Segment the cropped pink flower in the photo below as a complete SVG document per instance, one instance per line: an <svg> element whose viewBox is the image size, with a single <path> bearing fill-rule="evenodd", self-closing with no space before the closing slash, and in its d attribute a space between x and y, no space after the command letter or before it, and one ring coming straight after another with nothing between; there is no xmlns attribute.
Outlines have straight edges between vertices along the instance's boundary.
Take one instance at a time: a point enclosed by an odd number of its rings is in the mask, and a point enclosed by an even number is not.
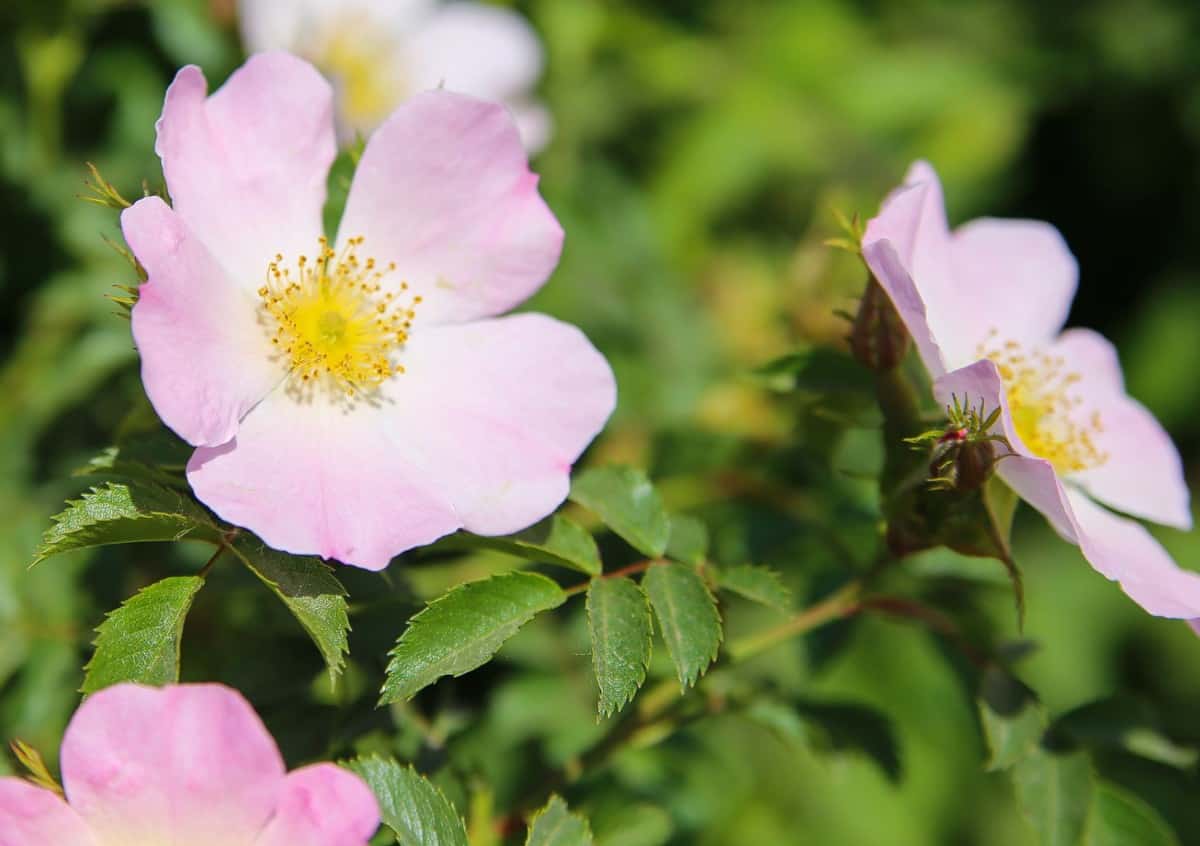
<svg viewBox="0 0 1200 846"><path fill-rule="evenodd" d="M1021 497L1040 511L1064 539L1079 545L1088 561L1152 615L1190 619L1200 617L1200 575L1180 569L1143 525L1108 509L1186 530L1193 524L1178 451L1151 413L1125 393L1116 351L1108 341L1088 329L1062 330L1077 286L1077 263L1054 226L1038 221L981 219L949 231L940 184L931 166L919 161L867 227L862 250L873 273L897 307L933 379L938 400L948 404L953 397L1003 411L998 424L1017 454L998 463L998 473Z"/></svg>
<svg viewBox="0 0 1200 846"><path fill-rule="evenodd" d="M94 694L77 710L62 741L61 761L65 801L55 793L17 778L0 778L0 846L328 846L364 846L379 826L379 812L373 793L359 777L332 764L316 764L287 773L275 743L249 704L235 691L220 685L177 685L158 689L123 683Z"/></svg>
<svg viewBox="0 0 1200 846"><path fill-rule="evenodd" d="M536 153L548 142L553 124L547 110L531 95L544 63L542 44L525 18L515 11L482 2L425 0L239 0L239 15L244 42L249 52L283 49L310 60L335 84L339 127L345 141L374 129L402 100L416 93L439 87L503 103L512 111L527 149Z"/></svg>
<svg viewBox="0 0 1200 846"><path fill-rule="evenodd" d="M149 276L131 313L147 395L163 421L196 449L186 471L195 494L225 520L252 530L275 548L379 570L398 553L461 528L489 536L519 531L553 511L567 495L571 465L604 424L615 404L615 381L606 361L576 328L534 313L497 317L538 290L557 264L564 233L540 197L512 119L502 107L440 90L407 100L371 137L358 165L336 240L328 245L321 236L326 182L335 151L331 87L310 65L286 53L255 55L209 98L199 69L184 67L167 92L156 141L173 207L156 197L142 199L122 214L124 237Z"/></svg>

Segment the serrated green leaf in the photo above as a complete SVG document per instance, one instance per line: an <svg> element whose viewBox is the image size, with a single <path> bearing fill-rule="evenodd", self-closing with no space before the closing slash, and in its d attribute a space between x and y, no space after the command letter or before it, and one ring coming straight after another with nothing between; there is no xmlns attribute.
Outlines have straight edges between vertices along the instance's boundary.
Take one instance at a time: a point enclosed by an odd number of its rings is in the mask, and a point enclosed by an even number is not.
<svg viewBox="0 0 1200 846"><path fill-rule="evenodd" d="M279 597L308 633L324 659L332 681L341 672L348 649L349 622L345 589L330 567L317 558L309 556L295 556L269 548L259 540L248 535L239 535L231 545L231 551Z"/></svg>
<svg viewBox="0 0 1200 846"><path fill-rule="evenodd" d="M786 612L792 609L792 594L777 572L764 566L744 564L715 571L719 588L736 594L752 601Z"/></svg>
<svg viewBox="0 0 1200 846"><path fill-rule="evenodd" d="M383 823L395 833L400 846L467 846L467 833L462 819L455 808L434 784L409 766L402 766L393 760L373 756L349 761L346 766L365 780L377 798Z"/></svg>
<svg viewBox="0 0 1200 846"><path fill-rule="evenodd" d="M200 576L181 576L163 579L141 590L108 615L98 628L94 654L85 668L86 675L81 690L86 695L120 682L134 682L157 686L177 682L179 677L180 646L184 622L195 596L205 582Z"/></svg>
<svg viewBox="0 0 1200 846"><path fill-rule="evenodd" d="M80 499L68 502L68 507L53 518L54 524L44 535L35 555L34 564L59 553L97 546L150 541L175 541L186 537L220 542L221 533L203 509L186 494L150 483L131 482L127 483L110 483L90 489Z"/></svg>
<svg viewBox="0 0 1200 846"><path fill-rule="evenodd" d="M685 688L693 684L717 656L722 638L721 621L713 598L704 582L693 568L673 562L654 564L647 570L642 584L649 596L665 642L674 662L681 685Z"/></svg>
<svg viewBox="0 0 1200 846"><path fill-rule="evenodd" d="M592 647L592 662L600 693L598 709L601 716L607 717L619 710L632 699L644 681L651 654L652 631L651 612L647 596L640 586L628 577L593 579L587 591L587 608Z"/></svg>
<svg viewBox="0 0 1200 846"><path fill-rule="evenodd" d="M1093 797L1093 773L1090 759L1085 752L1056 753L1040 747L1012 769L1018 803L1024 815L1038 835L1042 846L1079 846L1083 839Z"/></svg>
<svg viewBox="0 0 1200 846"><path fill-rule="evenodd" d="M637 550L650 557L659 557L664 554L670 535L670 521L657 491L642 471L626 466L607 466L587 470L577 476L572 484L570 495L572 500L595 513L605 524Z"/></svg>
<svg viewBox="0 0 1200 846"><path fill-rule="evenodd" d="M392 651L380 704L406 700L444 675L460 676L486 663L505 641L538 613L559 606L567 597L560 586L539 573L513 572L458 586L430 603L412 619Z"/></svg>
<svg viewBox="0 0 1200 846"><path fill-rule="evenodd" d="M1036 751L1045 730L1046 722L1042 708L1031 690L1000 668L990 667L983 674L979 705L981 722L990 754L987 769L991 771L1009 769Z"/></svg>
<svg viewBox="0 0 1200 846"><path fill-rule="evenodd" d="M556 795L551 797L547 805L536 814L531 820L525 846L592 846L593 839L589 824L582 816L570 812L565 801Z"/></svg>
<svg viewBox="0 0 1200 846"><path fill-rule="evenodd" d="M1179 846L1179 839L1159 813L1145 801L1123 789L1107 783L1097 785L1088 826L1086 846Z"/></svg>
<svg viewBox="0 0 1200 846"><path fill-rule="evenodd" d="M674 560L694 566L702 564L707 558L709 546L709 536L707 527L703 521L691 515L679 514L670 516L670 535L665 555Z"/></svg>
<svg viewBox="0 0 1200 846"><path fill-rule="evenodd" d="M588 532L572 520L561 515L553 515L531 527L514 535L498 537L477 536L467 533L458 533L438 542L438 547L481 548L492 549L514 555L527 560L564 566L591 575L598 575L602 570L600 555L594 539Z"/></svg>

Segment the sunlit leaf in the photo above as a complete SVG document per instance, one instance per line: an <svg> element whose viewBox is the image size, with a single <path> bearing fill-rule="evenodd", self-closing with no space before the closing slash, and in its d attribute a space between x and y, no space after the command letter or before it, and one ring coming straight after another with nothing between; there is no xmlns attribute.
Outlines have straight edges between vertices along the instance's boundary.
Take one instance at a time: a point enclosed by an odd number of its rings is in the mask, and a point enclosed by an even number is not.
<svg viewBox="0 0 1200 846"><path fill-rule="evenodd" d="M349 622L345 589L333 573L332 568L317 558L309 556L295 556L272 549L250 535L241 535L230 545L234 554L281 599L307 632L320 652L333 680L341 672L348 647Z"/></svg>
<svg viewBox="0 0 1200 846"><path fill-rule="evenodd" d="M596 514L610 528L636 549L649 557L660 557L665 552L671 531L670 522L659 495L644 473L634 468L623 466L606 466L586 470L575 478L571 487L570 498Z"/></svg>
<svg viewBox="0 0 1200 846"><path fill-rule="evenodd" d="M592 834L587 820L581 816L571 812L563 799L553 795L547 805L532 818L526 840L526 846L590 846L593 842Z"/></svg>
<svg viewBox="0 0 1200 846"><path fill-rule="evenodd" d="M177 682L179 678L181 638L185 619L196 595L205 582L200 576L180 576L166 578L144 588L108 615L98 628L93 656L85 668L86 673L82 688L82 693L89 694L121 682L134 682L157 686Z"/></svg>
<svg viewBox="0 0 1200 846"><path fill-rule="evenodd" d="M792 597L790 589L784 584L780 575L772 569L762 566L745 564L714 571L719 588L731 592L758 603L779 609L786 612L792 609Z"/></svg>
<svg viewBox="0 0 1200 846"><path fill-rule="evenodd" d="M677 514L670 517L670 535L665 555L679 562L695 566L702 564L707 559L709 544L708 529L704 522L693 516L682 514Z"/></svg>
<svg viewBox="0 0 1200 846"><path fill-rule="evenodd" d="M565 600L565 593L554 581L535 573L513 572L458 586L432 602L414 617L392 651L380 702L384 704L407 699L442 676L464 674L489 661L501 645L537 613L557 606Z"/></svg>
<svg viewBox="0 0 1200 846"><path fill-rule="evenodd" d="M665 642L674 662L681 685L686 688L693 684L717 656L722 638L721 622L713 598L704 582L693 568L673 562L652 565L643 578L643 586L649 596Z"/></svg>
<svg viewBox="0 0 1200 846"><path fill-rule="evenodd" d="M594 579L588 587L587 608L592 647L592 662L600 692L599 713L606 717L619 710L630 701L644 681L651 654L652 630L650 606L646 595L640 586L627 577Z"/></svg>
<svg viewBox="0 0 1200 846"><path fill-rule="evenodd" d="M484 548L497 550L531 561L548 563L570 568L591 575L598 575L602 570L600 555L594 539L586 530L565 516L553 515L529 528L513 535L496 537L478 536L463 532L457 533L439 542L436 546L448 548Z"/></svg>
<svg viewBox="0 0 1200 846"><path fill-rule="evenodd" d="M89 547L149 541L176 541L187 537L219 542L222 534L203 509L184 493L149 483L132 482L106 484L89 490L78 500L70 501L66 509L53 518L54 524L44 535L33 560L35 564L55 554Z"/></svg>
<svg viewBox="0 0 1200 846"><path fill-rule="evenodd" d="M363 778L375 794L383 823L395 833L400 846L467 846L467 833L462 819L455 808L436 786L410 766L402 766L394 760L374 756L355 759L347 763L347 767Z"/></svg>

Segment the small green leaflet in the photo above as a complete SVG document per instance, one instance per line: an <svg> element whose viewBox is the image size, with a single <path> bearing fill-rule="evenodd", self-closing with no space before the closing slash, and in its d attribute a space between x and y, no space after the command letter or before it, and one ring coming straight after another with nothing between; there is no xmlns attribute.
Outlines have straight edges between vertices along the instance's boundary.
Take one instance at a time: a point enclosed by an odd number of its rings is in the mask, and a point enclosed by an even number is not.
<svg viewBox="0 0 1200 846"><path fill-rule="evenodd" d="M709 546L709 538L707 526L698 518L684 514L677 514L670 517L670 535L665 555L674 560L694 566L699 566L706 560Z"/></svg>
<svg viewBox="0 0 1200 846"><path fill-rule="evenodd" d="M980 717L990 754L987 769L991 771L1009 769L1035 752L1044 732L1046 722L1042 707L1031 690L1001 668L989 667L983 674L979 704Z"/></svg>
<svg viewBox="0 0 1200 846"><path fill-rule="evenodd" d="M670 520L656 490L642 471L627 466L607 466L587 470L575 477L569 496L573 501L595 513L605 524L637 550L650 557L661 557L666 550L671 530Z"/></svg>
<svg viewBox="0 0 1200 846"><path fill-rule="evenodd" d="M179 677L180 645L185 618L197 593L204 584L204 579L198 576L168 577L144 588L108 615L98 628L94 654L85 668L86 673L81 692L90 694L119 682L134 682L157 686L177 682Z"/></svg>
<svg viewBox="0 0 1200 846"><path fill-rule="evenodd" d="M592 846L593 838L588 822L581 816L570 812L565 801L556 795L551 797L547 805L536 814L531 820L525 846Z"/></svg>
<svg viewBox="0 0 1200 846"><path fill-rule="evenodd" d="M1116 786L1102 782L1097 785L1085 844L1089 846L1179 846L1179 839L1155 809L1138 797Z"/></svg>
<svg viewBox="0 0 1200 846"><path fill-rule="evenodd" d="M332 682L340 675L348 647L349 622L345 589L334 575L331 568L315 557L300 557L273 550L252 536L244 534L237 537L230 546L231 551L280 598L305 629L324 658Z"/></svg>
<svg viewBox="0 0 1200 846"><path fill-rule="evenodd" d="M665 642L675 664L681 685L685 689L693 684L717 656L722 637L721 621L713 599L702 579L693 568L673 562L654 564L646 572L642 584L650 598Z"/></svg>
<svg viewBox="0 0 1200 846"><path fill-rule="evenodd" d="M792 609L792 597L790 589L784 584L780 575L775 571L763 566L745 564L714 571L719 588L733 593L755 602L786 612Z"/></svg>
<svg viewBox="0 0 1200 846"><path fill-rule="evenodd" d="M365 780L377 798L383 823L395 833L400 846L467 846L468 842L464 823L455 808L434 784L409 766L402 766L394 760L373 756L351 760L346 766Z"/></svg>
<svg viewBox="0 0 1200 846"><path fill-rule="evenodd" d="M44 535L33 561L34 565L53 555L77 549L125 543L153 541L176 541L186 537L220 543L221 533L204 510L187 495L155 484L138 482L122 483L111 482L91 489L78 500L69 501L66 509L53 518L54 524Z"/></svg>
<svg viewBox="0 0 1200 846"><path fill-rule="evenodd" d="M1093 795L1094 780L1091 762L1085 751L1058 754L1039 748L1013 768L1013 779L1019 806L1025 816L1039 836L1042 846L1077 846L1083 838Z"/></svg>
<svg viewBox="0 0 1200 846"><path fill-rule="evenodd" d="M386 704L408 699L444 675L460 676L486 663L501 645L537 613L557 607L567 596L556 583L538 573L513 572L458 586L433 601L413 618L392 651L379 704Z"/></svg>
<svg viewBox="0 0 1200 846"><path fill-rule="evenodd" d="M644 681L651 654L652 626L649 602L643 590L628 577L592 579L587 592L587 610L592 646L592 662L600 693L598 709L601 716L607 717L619 710L632 699Z"/></svg>
<svg viewBox="0 0 1200 846"><path fill-rule="evenodd" d="M598 575L602 570L601 560L595 541L589 533L575 522L561 515L552 515L529 528L514 535L499 537L487 537L458 533L438 543L439 547L487 548L514 555L529 561L543 562L570 568L591 575Z"/></svg>

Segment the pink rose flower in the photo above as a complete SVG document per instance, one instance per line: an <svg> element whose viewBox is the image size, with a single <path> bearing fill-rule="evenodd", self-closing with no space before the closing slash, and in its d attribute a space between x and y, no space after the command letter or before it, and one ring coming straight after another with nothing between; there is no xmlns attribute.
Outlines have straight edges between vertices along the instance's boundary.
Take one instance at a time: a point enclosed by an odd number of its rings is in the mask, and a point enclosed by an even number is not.
<svg viewBox="0 0 1200 846"><path fill-rule="evenodd" d="M616 402L610 366L578 329L536 313L497 317L534 293L555 268L564 233L539 195L516 130L504 107L439 90L407 100L372 136L358 165L336 240L327 245L321 235L327 175L335 153L331 87L309 64L285 53L254 56L209 98L199 69L182 68L167 93L156 142L174 207L155 197L143 198L121 215L125 239L149 275L131 315L146 392L164 423L197 448L186 470L195 495L224 519L252 530L274 548L380 570L396 554L461 528L492 536L521 530L553 511L568 493L570 466L604 425Z"/></svg>
<svg viewBox="0 0 1200 846"><path fill-rule="evenodd" d="M1077 263L1055 227L1039 221L980 219L949 231L939 180L930 165L920 161L912 166L904 184L886 199L879 215L868 223L863 242L864 257L904 321L932 378L939 402L949 403L952 397L1002 412L997 425L1016 453L998 463L996 472L1024 499L1040 511L1063 538L1080 546L1089 563L1153 615L1191 620L1200 617L1200 575L1179 568L1143 525L1108 509L1186 530L1193 524L1178 450L1152 414L1126 394L1115 348L1097 333L1082 328L1062 331L1077 285Z"/></svg>
<svg viewBox="0 0 1200 846"><path fill-rule="evenodd" d="M0 846L213 846L364 846L379 826L379 811L373 793L359 777L330 763L312 765L287 773L276 745L250 705L238 692L218 684L176 685L159 689L122 683L94 694L77 710L64 736L60 755L65 797L17 778L0 778Z"/></svg>
<svg viewBox="0 0 1200 846"><path fill-rule="evenodd" d="M531 94L545 65L542 45L528 21L516 11L479 2L424 0L238 0L239 18L247 51L286 50L313 62L335 85L338 122L343 140L352 140L356 133L370 133L405 97L437 87L504 103L512 112L527 150L538 152L551 137L551 115Z"/></svg>

